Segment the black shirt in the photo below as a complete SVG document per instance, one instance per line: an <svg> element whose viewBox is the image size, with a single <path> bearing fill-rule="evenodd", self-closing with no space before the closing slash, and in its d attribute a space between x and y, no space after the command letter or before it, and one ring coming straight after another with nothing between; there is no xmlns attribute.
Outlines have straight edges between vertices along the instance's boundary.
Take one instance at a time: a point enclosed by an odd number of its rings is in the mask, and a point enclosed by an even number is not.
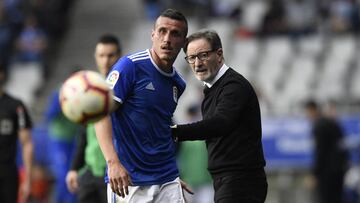
<svg viewBox="0 0 360 203"><path fill-rule="evenodd" d="M70 170L74 170L77 171L81 169L85 164L85 152L87 143L86 128L81 129L82 132L80 133L79 134L77 141L77 145L76 149L75 154L71 163Z"/></svg>
<svg viewBox="0 0 360 203"><path fill-rule="evenodd" d="M16 99L5 93L0 96L0 174L5 174L9 170L13 170L16 165L16 155L18 135L19 130L24 129L31 129L32 125L29 115L25 107L21 101Z"/></svg>
<svg viewBox="0 0 360 203"><path fill-rule="evenodd" d="M183 125L179 125L173 131L174 136L178 137L179 141L188 140L206 140L208 152L208 169L213 176L219 176L229 174L238 174L244 177L252 177L265 176L264 170L265 162L263 152L261 139L262 135L259 103L255 92L250 83L241 75L232 69L230 67L221 78L210 88L205 87L204 94L204 99L202 103L202 108L203 120L195 123Z"/></svg>
<svg viewBox="0 0 360 203"><path fill-rule="evenodd" d="M312 131L314 136L315 142L315 149L314 172L316 176L327 175L340 172L343 173L347 169L348 163L348 153L345 149L343 144L343 140L344 136L341 127L336 120L323 117L321 117L315 121Z"/></svg>

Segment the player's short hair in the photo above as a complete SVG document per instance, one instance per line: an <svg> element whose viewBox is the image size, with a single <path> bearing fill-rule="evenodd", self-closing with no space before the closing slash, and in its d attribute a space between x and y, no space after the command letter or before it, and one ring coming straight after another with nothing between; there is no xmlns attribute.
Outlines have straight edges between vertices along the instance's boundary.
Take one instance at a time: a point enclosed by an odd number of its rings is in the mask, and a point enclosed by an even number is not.
<svg viewBox="0 0 360 203"><path fill-rule="evenodd" d="M186 17L179 11L175 9L170 8L165 10L160 14L161 17L165 17L175 20L180 21L185 23L186 27L185 32L185 36L187 36L188 30L188 23Z"/></svg>
<svg viewBox="0 0 360 203"><path fill-rule="evenodd" d="M115 35L111 34L105 34L101 36L99 37L101 38L99 38L97 43L100 44L98 43L105 44L113 44L117 47L118 51L118 53L121 53L122 52L122 48L119 40Z"/></svg>
<svg viewBox="0 0 360 203"><path fill-rule="evenodd" d="M194 33L187 37L187 38L183 49L186 55L187 52L188 44L193 41L199 39L205 39L210 45L212 50L216 50L223 47L222 46L221 40L220 38L216 31L207 29L203 29Z"/></svg>

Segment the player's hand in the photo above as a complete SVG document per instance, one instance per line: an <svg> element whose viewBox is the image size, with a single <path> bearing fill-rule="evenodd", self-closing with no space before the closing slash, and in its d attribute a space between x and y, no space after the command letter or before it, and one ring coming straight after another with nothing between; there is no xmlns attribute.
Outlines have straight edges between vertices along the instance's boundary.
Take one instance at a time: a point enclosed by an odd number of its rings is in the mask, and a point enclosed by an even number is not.
<svg viewBox="0 0 360 203"><path fill-rule="evenodd" d="M131 179L127 171L119 161L110 162L112 161L108 162L108 173L109 183L111 188L113 192L124 198L125 196L129 194L128 186L132 185Z"/></svg>
<svg viewBox="0 0 360 203"><path fill-rule="evenodd" d="M68 189L71 193L75 193L78 189L79 188L78 179L78 172L74 170L71 170L67 173L66 178L66 184Z"/></svg>
<svg viewBox="0 0 360 203"><path fill-rule="evenodd" d="M184 191L184 190L188 193L192 195L194 194L194 193L190 187L183 181L180 179L180 183L183 191ZM185 203L189 203L188 202L185 196L185 193L183 192L183 196L184 200Z"/></svg>
<svg viewBox="0 0 360 203"><path fill-rule="evenodd" d="M193 195L194 193L190 187L185 183L187 182L185 182L180 179L180 183L183 190L184 190L188 193Z"/></svg>

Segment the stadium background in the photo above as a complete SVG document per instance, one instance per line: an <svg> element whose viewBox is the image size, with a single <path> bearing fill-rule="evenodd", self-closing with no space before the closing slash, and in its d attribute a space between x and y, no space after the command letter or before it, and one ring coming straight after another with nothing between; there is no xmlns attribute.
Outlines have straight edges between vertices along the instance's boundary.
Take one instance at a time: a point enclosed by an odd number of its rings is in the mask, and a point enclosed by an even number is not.
<svg viewBox="0 0 360 203"><path fill-rule="evenodd" d="M46 1L42 0L1 0L1 8L0 19L1 61L8 61L7 71L8 75L7 88L10 93L24 100L30 111L35 122L33 133L36 144L36 160L48 159L46 151L47 127L44 120L44 113L50 93L76 68L95 69L93 51L97 38L104 33L113 33L120 37L124 54L151 46L150 35L154 17L162 8L173 7L182 11L187 15L189 23L189 34L204 27L215 29L222 39L226 64L232 67L251 81L257 90L261 105L263 124L263 138L269 181L269 191L267 203L306 202L314 202L312 183L308 180L312 159L312 140L309 133L309 123L305 120L301 105L304 100L311 97L315 98L322 104L332 101L337 104L337 113L347 135L345 144L352 151L352 175L346 183L349 196L357 195L351 191L358 191L360 171L357 171L360 136L360 63L359 58L360 2L355 0L331 0L325 1L297 0L204 0L165 1L147 0L105 0L101 1L89 0ZM175 65L189 85L180 101L174 118L178 123L186 122L185 111L188 106L198 103L201 99L202 85L192 75L181 51ZM37 32L29 38L21 37L22 30L20 25L29 17L28 12L30 7L34 8L41 32ZM39 39L41 46L28 42L38 48L30 49L40 51L27 55L32 57L22 58L21 40ZM10 35L6 32L9 24L14 25ZM12 41L11 48L3 45ZM11 54L3 54L12 50Z"/></svg>

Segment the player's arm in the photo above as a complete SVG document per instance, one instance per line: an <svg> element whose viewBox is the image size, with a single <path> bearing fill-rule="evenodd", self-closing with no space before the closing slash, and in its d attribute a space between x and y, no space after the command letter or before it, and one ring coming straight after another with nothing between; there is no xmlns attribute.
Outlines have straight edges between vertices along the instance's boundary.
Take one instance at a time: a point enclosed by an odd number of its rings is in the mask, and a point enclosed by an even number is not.
<svg viewBox="0 0 360 203"><path fill-rule="evenodd" d="M28 128L24 128L19 130L19 139L22 146L22 154L25 172L25 180L23 184L21 192L22 192L22 196L23 200L27 200L30 194L31 184L31 172L33 164L33 144L31 138L31 130Z"/></svg>
<svg viewBox="0 0 360 203"><path fill-rule="evenodd" d="M107 163L120 162L119 160L112 141L112 130L110 116L106 116L106 117L102 119L95 124L96 136L99 144Z"/></svg>
<svg viewBox="0 0 360 203"><path fill-rule="evenodd" d="M114 145L112 141L112 126L110 116L106 116L106 117L99 121L95 124L96 136L100 147L107 163L108 169L108 173L109 183L113 192L114 192L123 197L128 194L128 186L131 185L131 180L129 175L126 169L121 163L115 150Z"/></svg>
<svg viewBox="0 0 360 203"><path fill-rule="evenodd" d="M70 192L74 193L78 190L79 186L78 179L78 170L82 168L84 166L85 162L85 151L87 143L86 130L84 128L78 137L76 150L75 155L72 160L70 170L67 172L66 177L66 183L67 187Z"/></svg>
<svg viewBox="0 0 360 203"><path fill-rule="evenodd" d="M81 130L81 134L80 132L77 141L77 145L76 149L71 165L70 169L73 170L77 171L81 169L85 164L85 151L87 143L87 141L86 132L87 134L86 127L82 129Z"/></svg>

